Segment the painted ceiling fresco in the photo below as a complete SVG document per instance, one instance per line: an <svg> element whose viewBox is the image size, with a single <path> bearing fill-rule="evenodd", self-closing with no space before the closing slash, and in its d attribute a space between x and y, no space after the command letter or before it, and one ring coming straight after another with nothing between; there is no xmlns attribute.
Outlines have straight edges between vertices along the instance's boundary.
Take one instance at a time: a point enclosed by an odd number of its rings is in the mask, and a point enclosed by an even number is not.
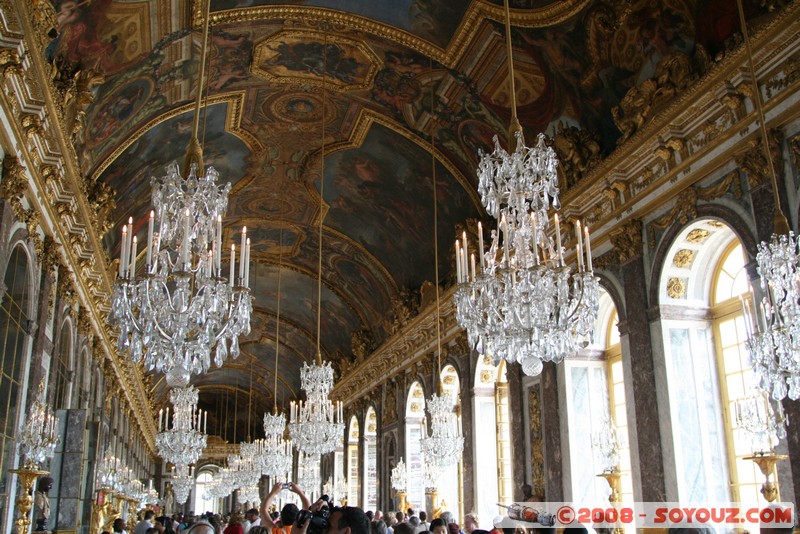
<svg viewBox="0 0 800 534"><path fill-rule="evenodd" d="M206 107L201 121L205 157L233 187L225 223L226 241L247 224L253 243L252 284L256 311L251 335L243 341L243 359L199 379L202 403L210 407L250 389L249 376L256 375L258 410L270 409L275 397L271 380L276 342L278 277L281 272L279 402L299 396L299 369L316 351L317 278L320 216L323 222L321 354L335 363L358 358L355 348L371 350L397 331L397 306L413 310L420 286L434 277L433 188L435 173L442 282L452 280L450 248L457 224L484 216L476 190L477 151L491 149L498 133L503 145L511 113L501 0L294 0L212 0ZM528 139L545 131L561 157L567 192L591 177L591 168L621 145L651 116L637 106L650 86L668 101L698 79L737 44L736 5L728 0L561 0L511 0L512 36L519 114ZM139 233L150 204L149 178L173 160L182 160L191 127L203 37L198 26L202 4L195 0L91 1L55 0L56 34L46 51L58 79L68 79L79 71L94 71L97 80L76 145L82 172L115 190L114 227L103 237L110 257L117 257L120 223L134 216ZM748 17L757 23L773 2L744 1ZM155 377L158 399L166 399L166 387Z"/></svg>

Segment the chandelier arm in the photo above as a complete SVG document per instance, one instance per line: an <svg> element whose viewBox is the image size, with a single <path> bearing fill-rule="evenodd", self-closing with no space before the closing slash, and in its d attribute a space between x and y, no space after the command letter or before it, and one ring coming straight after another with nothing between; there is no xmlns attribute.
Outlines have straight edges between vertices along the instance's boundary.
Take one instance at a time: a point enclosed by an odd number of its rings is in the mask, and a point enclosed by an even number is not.
<svg viewBox="0 0 800 534"><path fill-rule="evenodd" d="M773 220L774 229L774 233L780 235L788 235L790 230L788 221L781 207L780 198L777 181L777 177L769 147L769 139L766 124L761 95L756 75L751 45L742 3L742 0L737 0L738 13L745 44L751 80L753 87L753 97L759 118L761 132L763 139L763 150L769 167L775 207L775 212Z"/></svg>

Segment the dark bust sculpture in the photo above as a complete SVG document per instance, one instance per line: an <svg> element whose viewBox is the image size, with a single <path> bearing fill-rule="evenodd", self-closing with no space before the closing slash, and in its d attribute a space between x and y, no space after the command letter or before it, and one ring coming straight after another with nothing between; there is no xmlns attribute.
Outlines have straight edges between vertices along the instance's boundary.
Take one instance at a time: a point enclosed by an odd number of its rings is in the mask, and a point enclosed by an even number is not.
<svg viewBox="0 0 800 534"><path fill-rule="evenodd" d="M39 532L46 531L46 524L50 514L50 508L48 492L52 487L54 480L48 476L44 476L39 478L34 496L36 526L35 531Z"/></svg>

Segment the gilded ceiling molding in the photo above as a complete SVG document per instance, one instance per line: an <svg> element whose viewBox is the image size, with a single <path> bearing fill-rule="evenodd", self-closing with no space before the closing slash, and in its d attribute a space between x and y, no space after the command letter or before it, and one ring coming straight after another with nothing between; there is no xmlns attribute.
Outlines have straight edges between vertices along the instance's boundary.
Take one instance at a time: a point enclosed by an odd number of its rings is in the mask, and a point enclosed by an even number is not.
<svg viewBox="0 0 800 534"><path fill-rule="evenodd" d="M458 62L482 23L486 20L505 21L504 8L483 0L471 4L445 50L407 31L361 16L325 8L298 6L261 6L212 12L210 20L214 26L273 20L283 21L285 27L294 27L295 20L310 27L321 27L325 25L334 25L333 30L343 32L361 31L397 43L450 67ZM511 11L511 24L518 27L542 27L560 23L576 15L588 4L590 0L564 0L552 2L544 8ZM195 28L202 27L203 1L194 0L192 4L192 23Z"/></svg>
<svg viewBox="0 0 800 534"><path fill-rule="evenodd" d="M245 96L245 91L235 91L214 95L203 99L203 108L213 105L223 103L230 104L227 109L225 131L237 137L254 153L261 153L265 148L258 139L241 126L242 112ZM157 125L183 114L194 110L195 103L188 103L164 113L149 121L127 137L95 170L93 174L93 180L97 180L110 165L131 145ZM184 154L175 154L176 161L182 159Z"/></svg>
<svg viewBox="0 0 800 534"><path fill-rule="evenodd" d="M745 52L737 50L712 67L700 81L681 94L663 111L655 116L647 125L596 167L578 188L572 188L563 193L564 214L583 218L593 229L593 243L599 251L610 238L609 231L617 225L619 220L630 217L644 218L662 208L671 191L683 190L712 172L728 159L721 155L710 159L707 155L736 142L744 136L754 135L758 125L755 111L746 112L742 100L748 93L749 82L740 76ZM800 4L794 3L759 31L754 44L758 50L769 50L772 57L770 64L758 57L759 80L762 87L785 77L785 70L771 65L782 65L780 56L775 57L774 50L781 50L783 56L788 58L800 53L800 32L796 31L791 22L800 10ZM770 111L784 104L790 96L800 90L800 80L786 85L764 103L769 123L788 120L786 116L770 118ZM764 74L767 67L772 68L768 77Z"/></svg>
<svg viewBox="0 0 800 534"><path fill-rule="evenodd" d="M421 366L421 374L431 379L434 363L431 353L436 350L436 306L430 306L409 321L404 329L390 337L367 358L350 366L345 365L331 394L332 399L343 401L347 405L360 398L374 388L411 368ZM460 337L465 336L465 332L456 323L453 297L455 290L454 286L442 293L440 303L441 339L443 359L448 345Z"/></svg>
<svg viewBox="0 0 800 534"><path fill-rule="evenodd" d="M46 235L53 235L56 243L73 244L72 235L79 234L79 249L69 246L63 247L66 263L79 275L77 287L82 306L91 310L95 329L103 340L94 349L94 357L106 359L116 380L107 380L107 385L119 384L122 392L119 396L135 413L139 428L149 449L150 454L154 454L155 428L148 399L142 387L144 377L126 368L124 361L116 353L110 328L105 321L111 286L111 276L106 270L105 254L93 224L95 218L84 191L84 179L80 172L70 132L64 127L63 96L54 86L51 68L45 61L41 39L26 37L37 35L36 20L29 10L36 6L25 2L11 3L3 2L0 6L0 16L5 23L0 29L0 38L7 49L13 50L25 65L21 72L14 65L14 53L0 53L4 63L0 100L13 136L20 141L15 147L19 158L26 163L30 188L36 193L28 199L32 207L20 219L28 225L35 246L43 253L44 242L38 238L39 226Z"/></svg>

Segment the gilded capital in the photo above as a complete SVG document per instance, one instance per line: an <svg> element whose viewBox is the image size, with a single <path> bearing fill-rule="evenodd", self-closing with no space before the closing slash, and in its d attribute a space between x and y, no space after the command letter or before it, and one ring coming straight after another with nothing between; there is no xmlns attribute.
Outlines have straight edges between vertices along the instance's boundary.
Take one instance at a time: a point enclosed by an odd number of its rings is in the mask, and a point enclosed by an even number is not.
<svg viewBox="0 0 800 534"><path fill-rule="evenodd" d="M610 235L610 239L621 263L624 263L643 253L642 221L638 219L633 219L622 226L611 231Z"/></svg>

